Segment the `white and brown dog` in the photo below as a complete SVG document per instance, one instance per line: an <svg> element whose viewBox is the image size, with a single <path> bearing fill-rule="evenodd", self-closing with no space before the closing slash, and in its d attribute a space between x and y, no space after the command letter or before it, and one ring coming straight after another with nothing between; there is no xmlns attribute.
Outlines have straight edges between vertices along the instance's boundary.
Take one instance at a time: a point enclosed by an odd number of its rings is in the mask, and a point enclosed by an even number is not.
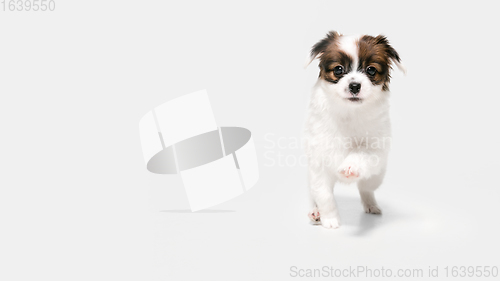
<svg viewBox="0 0 500 281"><path fill-rule="evenodd" d="M357 182L362 203L367 214L382 214L373 193L382 183L386 169L391 133L389 114L389 90L390 72L393 64L405 73L404 67L400 63L400 57L384 36L345 36L335 32L329 32L326 37L313 46L309 63L318 57L320 71L318 81L312 90L305 127L305 147L308 158L308 174L313 210L308 214L312 221L321 224L327 228L337 228L340 224L339 216L333 193L333 188L336 182L352 183Z"/></svg>

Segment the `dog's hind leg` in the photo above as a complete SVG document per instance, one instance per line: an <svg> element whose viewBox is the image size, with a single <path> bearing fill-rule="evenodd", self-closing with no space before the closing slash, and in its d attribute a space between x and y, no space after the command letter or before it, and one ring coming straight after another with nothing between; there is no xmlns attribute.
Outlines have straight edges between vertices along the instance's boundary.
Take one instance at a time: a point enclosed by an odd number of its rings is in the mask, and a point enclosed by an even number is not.
<svg viewBox="0 0 500 281"><path fill-rule="evenodd" d="M384 178L385 172L373 176L367 179L363 179L358 182L358 187L364 209L366 213L375 214L381 214L381 210L377 203L374 195L374 191L380 186Z"/></svg>

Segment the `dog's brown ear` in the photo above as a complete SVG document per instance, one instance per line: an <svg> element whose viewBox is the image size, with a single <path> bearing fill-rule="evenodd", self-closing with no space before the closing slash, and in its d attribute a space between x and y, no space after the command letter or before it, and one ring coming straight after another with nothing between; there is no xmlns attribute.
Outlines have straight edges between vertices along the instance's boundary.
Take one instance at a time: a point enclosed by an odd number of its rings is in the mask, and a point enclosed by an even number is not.
<svg viewBox="0 0 500 281"><path fill-rule="evenodd" d="M305 68L315 59L320 57L327 48L330 45L334 42L342 35L335 31L330 31L325 38L315 44L312 48L308 58L306 61L304 68Z"/></svg>
<svg viewBox="0 0 500 281"><path fill-rule="evenodd" d="M380 44L384 46L387 55L394 65L396 65L400 71L402 71L406 76L406 69L402 63L399 55L397 51L390 45L388 40L385 36L381 35L378 35L375 39L376 44Z"/></svg>

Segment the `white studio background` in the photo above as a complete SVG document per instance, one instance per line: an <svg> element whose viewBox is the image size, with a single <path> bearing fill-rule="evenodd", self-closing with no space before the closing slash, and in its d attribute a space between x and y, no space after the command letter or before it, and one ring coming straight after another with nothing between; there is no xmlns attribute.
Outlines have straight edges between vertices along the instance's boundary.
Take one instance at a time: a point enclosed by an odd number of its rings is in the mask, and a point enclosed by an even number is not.
<svg viewBox="0 0 500 281"><path fill-rule="evenodd" d="M442 278L445 266L500 266L498 214L498 129L500 93L496 84L499 69L496 4L492 1L456 2L421 1L416 4L378 1L334 1L270 2L198 1L194 2L138 1L57 1L54 12L0 11L1 176L0 181L0 280L282 280L292 278L291 267L306 268L365 266L374 268L419 269L439 266ZM378 196L384 214L380 217L364 215L354 187L340 185L336 190L343 226L335 231L309 225L307 215L308 207L305 165L300 164L302 152L298 146L309 90L318 75L316 61L303 70L307 50L331 29L347 34L386 34L408 69L407 77L395 70L391 84L394 139L388 174ZM168 100L206 87L219 126L240 126L252 130L260 163L260 181L248 193L205 211L190 213L180 177L150 174L144 167L138 135L138 121L147 111Z"/></svg>

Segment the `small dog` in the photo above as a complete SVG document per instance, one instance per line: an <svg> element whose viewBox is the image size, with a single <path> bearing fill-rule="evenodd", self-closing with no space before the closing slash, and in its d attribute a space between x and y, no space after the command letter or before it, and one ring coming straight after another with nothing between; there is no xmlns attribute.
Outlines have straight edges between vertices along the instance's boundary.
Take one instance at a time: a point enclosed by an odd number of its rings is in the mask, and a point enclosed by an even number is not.
<svg viewBox="0 0 500 281"><path fill-rule="evenodd" d="M306 66L318 57L320 71L318 80L312 90L305 127L305 148L308 159L308 177L313 209L308 215L314 223L320 223L327 228L337 228L340 224L339 216L333 193L333 187L336 182L357 183L365 213L382 214L373 193L382 183L386 169L391 133L389 114L389 89L390 73L393 64L405 73L398 53L390 44L385 36L345 36L333 31L312 47L311 55Z"/></svg>

